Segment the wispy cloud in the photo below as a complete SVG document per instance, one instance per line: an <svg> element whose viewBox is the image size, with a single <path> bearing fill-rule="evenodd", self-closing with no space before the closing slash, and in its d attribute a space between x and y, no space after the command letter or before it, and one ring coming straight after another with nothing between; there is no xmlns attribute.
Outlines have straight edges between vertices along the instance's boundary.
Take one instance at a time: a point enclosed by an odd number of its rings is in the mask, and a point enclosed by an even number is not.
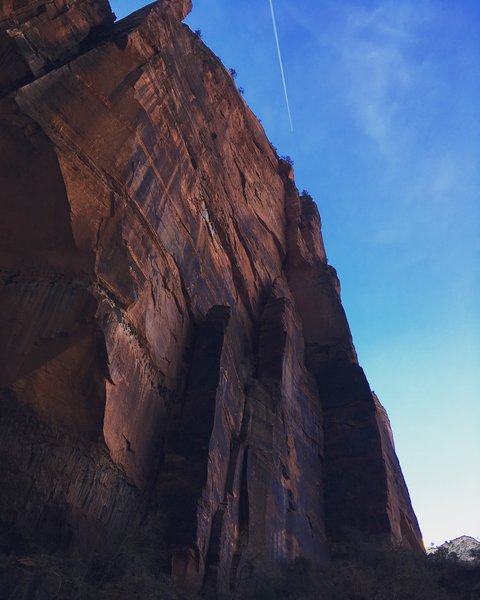
<svg viewBox="0 0 480 600"><path fill-rule="evenodd" d="M297 68L295 87L327 109L317 115L342 125L335 130L319 119L317 130L345 136L350 147L343 152L349 155L354 175L359 182L358 169L365 169L364 186L347 191L352 195L352 230L361 213L364 233L374 253L385 246L415 247L415 264L436 257L446 240L462 249L462 239L472 237L474 226L465 215L477 215L478 161L480 122L472 105L478 105L478 89L472 65L458 60L462 52L462 39L457 33L446 39L439 39L451 30L449 20L461 22L463 12L457 8L447 14L432 0L386 0L376 4L349 0L340 3L326 2L318 9L315 0L307 0L308 8L300 11L297 5L285 2L284 9L304 34L297 38L309 52L296 54ZM412 262L410 251L397 253L396 261ZM332 148L339 152L342 148L332 139ZM451 263L454 255L451 251L445 259ZM325 150L329 150L328 139L324 138ZM307 137L311 132L304 129L302 134ZM471 69L458 74L459 68ZM320 143L318 134L313 143Z"/></svg>
<svg viewBox="0 0 480 600"><path fill-rule="evenodd" d="M383 158L384 170L377 174L390 198L388 210L383 211L383 223L379 222L379 212L375 216L376 233L369 238L375 246L406 242L413 237L424 252L432 253L445 239L445 235L457 235L460 227L467 231L470 224L462 222L461 210L474 214L472 207L476 164L473 147L465 140L452 134L455 130L448 120L454 107L439 109L449 92L448 83L437 75L445 66L438 55L425 56L421 51L425 36L434 34L425 24L435 22L436 14L427 2L414 3L401 1L387 2L372 11L349 3L348 12L343 20L343 28L335 43L343 78L340 93L356 125L373 143L379 156ZM452 223L457 223L457 230L452 232Z"/></svg>
<svg viewBox="0 0 480 600"><path fill-rule="evenodd" d="M402 101L415 87L416 81L421 75L421 66L412 61L409 55L417 43L421 41L421 27L430 14L427 2L422 0L414 6L410 1L400 0L393 2L386 2L377 8L367 8L356 1L348 0L335 6L335 11L329 14L331 20L320 24L292 5L286 5L289 15L316 40L318 52L331 54L333 62L332 69L337 71L334 91L346 108L359 130L368 136L386 158L393 158L400 141L397 124Z"/></svg>
<svg viewBox="0 0 480 600"><path fill-rule="evenodd" d="M377 9L368 11L360 7L354 8L350 7L341 33L336 42L347 85L344 89L345 100L348 104L358 126L377 146L379 151L388 159L394 160L400 142L397 124L402 100L414 88L418 67L406 56L416 38L416 28L418 16L411 10L407 10L405 3L401 2L395 5L388 3Z"/></svg>

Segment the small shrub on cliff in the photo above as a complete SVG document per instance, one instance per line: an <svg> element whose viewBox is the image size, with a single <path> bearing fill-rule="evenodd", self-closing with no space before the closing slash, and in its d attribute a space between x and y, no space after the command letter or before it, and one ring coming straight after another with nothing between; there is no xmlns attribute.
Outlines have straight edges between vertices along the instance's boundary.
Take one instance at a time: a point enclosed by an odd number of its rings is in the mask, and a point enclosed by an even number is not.
<svg viewBox="0 0 480 600"><path fill-rule="evenodd" d="M302 199L307 200L311 202L313 202L313 198L310 193L306 190L305 189L301 192L300 197Z"/></svg>
<svg viewBox="0 0 480 600"><path fill-rule="evenodd" d="M287 163L291 166L295 165L294 164L294 162L292 158L288 155L285 155L280 157L281 160Z"/></svg>
<svg viewBox="0 0 480 600"><path fill-rule="evenodd" d="M194 33L198 39L202 39L202 33L200 29L196 29L195 31L194 29Z"/></svg>
<svg viewBox="0 0 480 600"><path fill-rule="evenodd" d="M475 563L479 563L480 565L480 546L477 547L470 550L470 556L471 560Z"/></svg>

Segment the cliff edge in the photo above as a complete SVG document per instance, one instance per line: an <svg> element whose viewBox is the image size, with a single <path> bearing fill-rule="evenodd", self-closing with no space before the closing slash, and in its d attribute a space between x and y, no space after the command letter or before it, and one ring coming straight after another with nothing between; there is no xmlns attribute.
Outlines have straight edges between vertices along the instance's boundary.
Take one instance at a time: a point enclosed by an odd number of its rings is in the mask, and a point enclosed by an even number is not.
<svg viewBox="0 0 480 600"><path fill-rule="evenodd" d="M228 598L257 564L279 564L303 556L316 565L346 547L352 531L375 541L422 549L421 535L395 453L388 419L359 366L341 301L337 276L325 257L318 209L310 197L298 195L290 164L279 159L221 63L181 21L192 7L188 0L158 1L117 23L106 0L8 0L0 7L0 204L1 446L0 550L7 558L11 576L0 581L4 591L53 585L43 557L58 557L96 588L134 569L135 561L171 576L179 590L213 589ZM42 574L35 579L29 559Z"/></svg>

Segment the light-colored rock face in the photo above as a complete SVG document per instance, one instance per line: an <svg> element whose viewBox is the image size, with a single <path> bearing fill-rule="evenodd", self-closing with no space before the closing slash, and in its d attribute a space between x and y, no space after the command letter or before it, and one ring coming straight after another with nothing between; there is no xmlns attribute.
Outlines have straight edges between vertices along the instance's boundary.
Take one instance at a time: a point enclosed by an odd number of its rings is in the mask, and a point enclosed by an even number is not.
<svg viewBox="0 0 480 600"><path fill-rule="evenodd" d="M434 554L439 553L448 556L453 557L453 554L460 561L467 563L480 563L480 541L477 539L470 536L461 536L450 541L446 541L441 545L428 548L427 551L428 554Z"/></svg>
<svg viewBox="0 0 480 600"><path fill-rule="evenodd" d="M21 530L24 541L33 520L44 513L62 552L98 543L87 532L98 526L108 534L98 553L107 558L120 534L136 526L140 515L163 525L148 550L182 588L213 587L232 594L253 562L285 562L302 555L319 564L328 555L328 542L344 544L349 529L416 548L420 536L383 414L359 366L341 303L336 275L325 259L318 212L310 197L299 198L289 165L279 160L221 63L180 21L190 9L190 2L158 2L112 26L106 4L85 1L69 4L71 38L55 24L56 15L26 13L24 29L36 18L42 18L44 53L76 52L78 57L49 71L31 72L24 81L4 68L7 83L0 105L0 181L6 197L0 208L1 323L4 334L0 377L11 422L3 437L9 468L4 479L14 491L1 507L10 528ZM28 463L28 449L42 446L42 478L32 466L15 477L15 464ZM105 27L101 39L91 38L80 50L77 33L97 28L98 18ZM15 5L5 4L0 19L7 35ZM52 450L51 438L67 449L63 468L59 452ZM42 534L27 542L42 549ZM33 485L36 499L34 509L28 499ZM49 476L57 481L52 491Z"/></svg>

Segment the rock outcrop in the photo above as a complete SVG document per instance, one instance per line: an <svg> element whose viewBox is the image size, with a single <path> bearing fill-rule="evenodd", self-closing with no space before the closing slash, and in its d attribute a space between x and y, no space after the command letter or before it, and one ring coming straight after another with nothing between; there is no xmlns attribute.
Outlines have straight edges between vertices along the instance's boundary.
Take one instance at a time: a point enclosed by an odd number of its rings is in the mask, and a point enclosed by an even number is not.
<svg viewBox="0 0 480 600"><path fill-rule="evenodd" d="M61 556L93 586L122 577L138 559L149 568L169 572L180 590L199 590L204 586L228 597L256 565L287 562L303 555L316 564L347 544L353 530L371 539L421 549L421 537L394 449L389 421L359 366L342 306L336 273L326 260L317 208L310 197L298 195L290 165L278 157L220 62L181 21L191 8L189 0L162 0L116 23L106 0L8 1L0 9L0 143L1 393L1 551L10 557ZM20 588L20 575L1 585Z"/></svg>
<svg viewBox="0 0 480 600"><path fill-rule="evenodd" d="M480 541L474 537L464 535L449 541L446 541L442 544L438 546L434 546L427 548L427 554L437 554L441 557L446 558L454 558L459 561L465 563L475 563L480 564Z"/></svg>

